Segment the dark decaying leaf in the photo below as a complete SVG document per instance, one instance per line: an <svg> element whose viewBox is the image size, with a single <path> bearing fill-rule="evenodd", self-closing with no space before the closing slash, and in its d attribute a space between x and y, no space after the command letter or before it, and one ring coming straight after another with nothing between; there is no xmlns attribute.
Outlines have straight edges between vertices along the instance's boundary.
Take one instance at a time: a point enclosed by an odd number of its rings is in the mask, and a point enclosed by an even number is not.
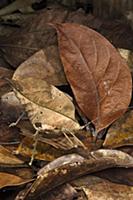
<svg viewBox="0 0 133 200"><path fill-rule="evenodd" d="M53 190L52 193L50 191L49 193L44 195L44 198L42 194L43 200L54 200L52 199L57 200L65 200L63 199L68 200L73 200L76 196L77 198L77 193L76 189L69 184L65 184L63 185L58 187Z"/></svg>
<svg viewBox="0 0 133 200"><path fill-rule="evenodd" d="M131 186L123 185L110 182L104 179L99 178L94 176L86 176L72 182L71 184L77 188L77 187L83 190L86 195L88 200L108 200L106 199L114 200L114 199L118 200L122 199L121 200L127 199L125 200L131 200L133 197L133 187Z"/></svg>
<svg viewBox="0 0 133 200"><path fill-rule="evenodd" d="M16 144L20 143L20 137L19 130L15 127L10 128L7 122L3 122L0 117L1 122L0 127L0 144Z"/></svg>
<svg viewBox="0 0 133 200"><path fill-rule="evenodd" d="M28 193L26 193L26 196L32 196L36 197L36 196L40 195L41 192L45 193L62 184L79 177L79 176L83 175L102 170L103 169L114 167L124 167L128 168L129 167L133 167L133 158L127 154L120 151L114 150L98 150L87 154L87 151L84 152L84 155L86 155L86 158L77 154L69 154L65 156L58 158L42 168L38 173L38 177L37 178L33 184L29 189Z"/></svg>
<svg viewBox="0 0 133 200"><path fill-rule="evenodd" d="M2 67L0 67L0 96L1 96L8 91L12 90L11 89L8 84L6 80L3 78L11 78L13 74L13 71Z"/></svg>
<svg viewBox="0 0 133 200"><path fill-rule="evenodd" d="M46 194L41 193L40 197L41 196L42 197L35 198L37 197L30 198L33 199L40 200L40 198L44 200L72 200L76 198L77 200L76 196L77 198L77 193L76 189L69 184L67 184L69 183L65 184L61 186L57 187L51 191ZM20 200L21 198L21 200L25 199L25 194L27 193L27 189L23 189L25 190L19 192L15 199L16 200Z"/></svg>
<svg viewBox="0 0 133 200"><path fill-rule="evenodd" d="M104 142L103 145L106 148L115 148L128 145L133 145L133 111L128 111L130 112L125 113L120 119L115 122L114 123L109 129Z"/></svg>
<svg viewBox="0 0 133 200"><path fill-rule="evenodd" d="M48 46L56 43L56 38L55 31L54 31L49 27L47 23L52 22L56 23L59 22L63 22L66 17L67 17L68 11L61 7L60 7L52 6L54 7L50 7L50 9L46 9L40 13L36 14L32 17L28 16L30 17L28 19L24 21L23 26L22 28L14 28L15 31L7 37L0 37L0 48L3 53L4 60L8 63L14 68L16 68L29 57L39 50Z"/></svg>
<svg viewBox="0 0 133 200"><path fill-rule="evenodd" d="M41 48L45 48L50 45L57 43L55 35L55 31L51 30L47 24L48 23L61 23L66 22L73 23L77 23L91 27L95 30L97 30L110 40L116 47L122 48L129 49L133 50L133 32L130 28L128 24L126 24L122 21L115 20L113 21L102 20L92 15L88 14L84 14L83 10L79 9L75 11L71 11L64 7L55 5L51 5L49 9L45 9L41 12L36 14L24 15L20 20L20 16L19 18L20 21L23 21L23 27L21 22L22 28L7 26L2 26L1 36L2 34L5 37L0 37L0 48L3 53L2 59L5 59L6 65L8 61L9 64L15 68L20 64L25 61L28 57L32 55Z"/></svg>
<svg viewBox="0 0 133 200"><path fill-rule="evenodd" d="M73 24L65 23L67 24L56 24L52 25L57 29L59 43L60 53L61 58L67 78L71 86L78 104L81 109L86 116L95 124L96 130L98 132L109 125L123 114L126 110L130 101L131 97L131 92L132 84L130 72L127 65L116 50L104 37L93 30L81 25Z"/></svg>
<svg viewBox="0 0 133 200"><path fill-rule="evenodd" d="M24 111L24 109L20 102L13 91L9 92L8 92L1 96L0 107L1 112L1 116L8 125L13 122L17 120Z"/></svg>
<svg viewBox="0 0 133 200"><path fill-rule="evenodd" d="M94 175L108 180L115 183L125 184L126 185L133 186L133 168L127 168L129 169L123 168L109 168L111 169L106 169L99 172L94 173Z"/></svg>

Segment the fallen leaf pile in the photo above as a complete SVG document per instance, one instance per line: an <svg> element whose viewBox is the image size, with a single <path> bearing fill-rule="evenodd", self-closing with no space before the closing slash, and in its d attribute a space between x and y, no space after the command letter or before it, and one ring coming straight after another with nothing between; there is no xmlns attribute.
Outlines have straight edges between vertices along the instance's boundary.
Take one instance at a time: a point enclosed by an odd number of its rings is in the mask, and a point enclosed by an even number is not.
<svg viewBox="0 0 133 200"><path fill-rule="evenodd" d="M0 136L0 179L1 195L10 190L14 193L9 199L21 200L36 199L38 200L43 199L49 200L78 199L92 200L103 199L118 199L129 200L133 199L133 155L132 151L133 141L133 113L129 106L132 96L132 79L130 69L127 63L121 56L116 48L105 38L100 34L92 29L85 26L74 23L51 23L47 25L53 32L58 44L51 44L40 47L29 57L16 68L17 61L14 60L14 71L0 67L0 85L1 89L0 114L1 125ZM114 174L117 170L117 176ZM7 198L3 195L3 199Z"/></svg>

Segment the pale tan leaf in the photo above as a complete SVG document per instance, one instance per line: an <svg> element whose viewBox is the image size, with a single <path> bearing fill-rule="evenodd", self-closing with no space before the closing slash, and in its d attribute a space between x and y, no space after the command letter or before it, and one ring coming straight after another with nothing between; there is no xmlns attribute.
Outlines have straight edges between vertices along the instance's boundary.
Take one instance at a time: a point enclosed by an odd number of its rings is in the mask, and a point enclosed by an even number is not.
<svg viewBox="0 0 133 200"><path fill-rule="evenodd" d="M118 49L118 50L121 55L126 61L131 70L132 72L133 70L133 51L132 51L125 49Z"/></svg>
<svg viewBox="0 0 133 200"><path fill-rule="evenodd" d="M14 165L23 164L24 162L16 157L17 156L13 155L13 153L7 149L0 145L0 164Z"/></svg>
<svg viewBox="0 0 133 200"><path fill-rule="evenodd" d="M57 46L50 46L45 49L39 51L33 55L20 65L16 70L13 76L13 79L16 80L22 79L26 77L29 77L43 79L49 83L53 85L60 85L67 84L67 82L65 76L63 67L60 60L58 51Z"/></svg>
<svg viewBox="0 0 133 200"><path fill-rule="evenodd" d="M15 87L15 91L17 96L23 105L24 105L30 119L33 125L37 123L40 123L43 129L56 129L54 128L60 129L65 128L71 130L80 128L80 126L75 119L75 109L73 104L70 98L62 92L55 87L51 85L50 85L45 81L40 79L30 78L26 78L18 81L14 81Z"/></svg>
<svg viewBox="0 0 133 200"><path fill-rule="evenodd" d="M0 172L0 189L7 186L16 186L27 183L31 181L31 179L28 180L27 178L27 180L15 175L3 172Z"/></svg>

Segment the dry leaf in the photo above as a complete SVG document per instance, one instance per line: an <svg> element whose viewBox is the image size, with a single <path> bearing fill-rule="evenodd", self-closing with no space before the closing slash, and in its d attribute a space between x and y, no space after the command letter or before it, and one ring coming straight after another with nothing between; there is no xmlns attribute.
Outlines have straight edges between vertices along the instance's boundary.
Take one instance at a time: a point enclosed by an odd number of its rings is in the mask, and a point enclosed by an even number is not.
<svg viewBox="0 0 133 200"><path fill-rule="evenodd" d="M39 51L33 55L29 58L17 68L13 76L13 79L16 80L22 79L26 77L29 77L43 79L49 83L53 85L61 85L66 84L66 80L63 67L60 60L58 51L56 46L50 46L45 49Z"/></svg>
<svg viewBox="0 0 133 200"><path fill-rule="evenodd" d="M1 117L8 125L13 122L17 120L24 111L24 109L20 102L13 91L12 92L8 92L1 96L0 109L1 113Z"/></svg>
<svg viewBox="0 0 133 200"><path fill-rule="evenodd" d="M75 149L68 139L61 133L63 132L58 133L52 132L54 133L49 132L49 134L40 133L37 138L37 144L34 156L34 158L40 160L51 161L57 158L70 152L70 149L73 153L81 150L77 146ZM21 155L31 158L31 157L33 154L34 136L33 131L28 130L21 127L21 134L25 136L25 137L21 142L16 152ZM83 143L86 148L88 152L91 151L93 151L99 149L102 145L103 141L98 139L96 142L93 139L90 133L85 131L76 131L78 132L73 131L74 135ZM69 138L73 143L74 144L75 144L75 140L74 140L73 136L70 135Z"/></svg>
<svg viewBox="0 0 133 200"><path fill-rule="evenodd" d="M20 18L23 23L18 23L24 28L7 27L1 32L4 37L0 37L1 45L0 43L0 48L3 53L2 58L13 67L15 68L36 52L41 48L45 48L50 45L57 43L55 35L55 31L45 24L49 23L61 23L66 22L77 23L85 25L97 30L101 33L105 35L116 46L120 48L125 48L133 50L133 36L132 38L133 33L127 24L116 21L101 21L101 19L90 15L90 13L85 15L82 9L77 10L75 11L71 11L64 7L55 5L51 5L48 10L47 8L43 11L34 15L24 16ZM7 35L7 28L8 28L8 37L4 36Z"/></svg>
<svg viewBox="0 0 133 200"><path fill-rule="evenodd" d="M3 8L0 9L0 16L7 15L12 13L18 10L25 13L27 11L28 14L28 11L31 12L33 12L32 5L34 3L40 2L37 0L27 0L21 1L23 0L18 0L13 2L12 2L8 5Z"/></svg>
<svg viewBox="0 0 133 200"><path fill-rule="evenodd" d="M125 59L127 63L130 68L131 71L133 71L133 51L132 51L125 49L118 49L119 52L121 56Z"/></svg>
<svg viewBox="0 0 133 200"><path fill-rule="evenodd" d="M17 96L22 104L24 105L29 117L29 118L33 125L40 124L41 124L42 129L46 130L55 129L55 128L60 129L64 128L71 130L80 128L80 126L75 119L75 108L70 98L65 94L59 90L55 87L49 84L45 81L40 79L30 78L26 78L18 81L13 81L14 86L13 86Z"/></svg>
<svg viewBox="0 0 133 200"><path fill-rule="evenodd" d="M0 144L16 144L20 143L20 139L19 130L15 127L10 128L8 124L8 122L3 122L0 117L1 124L0 125Z"/></svg>
<svg viewBox="0 0 133 200"><path fill-rule="evenodd" d="M133 158L133 145L128 145L130 146L126 145L128 146L124 146L117 148L117 149L126 153L132 156Z"/></svg>
<svg viewBox="0 0 133 200"><path fill-rule="evenodd" d="M123 185L112 183L104 180L99 183L93 185L88 186L83 189L85 193L88 198L88 200L108 200L106 199L115 200L113 199L118 200L131 200L133 197L133 187L124 185Z"/></svg>
<svg viewBox="0 0 133 200"><path fill-rule="evenodd" d="M65 154L65 151L61 150L63 151L53 148L50 146L41 142L42 141L38 141L36 148L36 149L35 153L34 158L38 160L51 161L52 161L58 157L63 156L61 155ZM33 148L34 142L33 137L34 137L32 132L32 138L25 137L21 142L20 146L19 144L17 151L16 149L16 153L29 158L30 160L33 154L33 150L34 146Z"/></svg>
<svg viewBox="0 0 133 200"><path fill-rule="evenodd" d="M57 200L72 200L76 198L77 197L77 193L76 189L75 189L69 184L65 184L63 185L58 187L53 190L46 195L46 194L43 196L44 195L40 196L44 199L42 200L54 200L52 199Z"/></svg>
<svg viewBox="0 0 133 200"><path fill-rule="evenodd" d="M54 6L49 9L45 8L44 11L43 11L34 16L27 18L24 20L22 28L18 29L18 28L11 34L7 37L0 37L1 45L0 43L0 48L3 53L3 59L8 63L14 68L16 68L29 57L39 50L48 46L56 43L56 38L55 31L48 26L47 23L52 22L63 22L66 17L67 17L68 11L61 7Z"/></svg>
<svg viewBox="0 0 133 200"><path fill-rule="evenodd" d="M0 96L1 96L5 93L11 90L11 89L7 83L8 82L4 79L2 78L11 78L13 74L13 71L2 67L0 67Z"/></svg>
<svg viewBox="0 0 133 200"><path fill-rule="evenodd" d="M55 133L49 132L49 134L44 135L44 133L40 133L38 136L38 145L40 148L41 144L39 143L44 143L43 145L43 149L46 154L48 153L51 147L53 147L58 150L61 154L61 156L63 152L64 154L63 150L65 150L67 151L73 148L72 144L68 140L62 133L63 132L59 132ZM99 139L96 140L98 141L93 140L92 134L90 132L83 130L79 130L77 131L73 131L74 135L78 138L79 138L82 143L84 144L87 149L88 150L90 151L99 149L102 145L103 141ZM24 128L22 124L21 128L19 125L19 127L21 130L21 134L25 136L26 136L27 140L29 138L33 139L34 135L33 136L33 131ZM69 137L72 142L74 143L74 139L72 135L69 136ZM29 146L30 143L26 143L26 146L30 147ZM48 147L49 145L49 148L47 149L44 148ZM52 149L52 155L53 153L54 149L53 151ZM41 152L43 152L42 149Z"/></svg>
<svg viewBox="0 0 133 200"><path fill-rule="evenodd" d="M126 113L110 127L107 134L104 142L103 145L106 148L115 148L128 145L133 145L133 111L130 111Z"/></svg>
<svg viewBox="0 0 133 200"><path fill-rule="evenodd" d="M13 154L12 152L11 152L7 149L0 145L0 164L5 165L10 165L10 166L14 165L18 166L16 165L20 165L24 163L23 161L19 159L14 155Z"/></svg>
<svg viewBox="0 0 133 200"><path fill-rule="evenodd" d="M86 195L88 200L108 200L106 199L112 200L116 199L117 200L131 200L133 197L133 187L125 185L118 184L107 181L107 180L92 176L87 176L76 180L72 182L72 185L79 188L83 190Z"/></svg>
<svg viewBox="0 0 133 200"><path fill-rule="evenodd" d="M94 175L105 179L115 183L123 184L131 186L133 186L133 168L127 168L129 169L123 168L111 168L109 169L105 169L105 170L94 173Z"/></svg>
<svg viewBox="0 0 133 200"><path fill-rule="evenodd" d="M95 123L96 131L98 132L109 125L123 114L126 110L130 102L131 96L132 82L130 72L127 65L116 50L104 37L93 30L81 25L73 24L65 23L67 24L58 24L52 25L56 28L58 35L59 45L61 58L67 78L71 86L78 104L81 109L86 116Z"/></svg>
<svg viewBox="0 0 133 200"><path fill-rule="evenodd" d="M21 178L21 177L11 174L2 172L0 172L0 189L4 188L2 187L12 186L16 186L24 184L33 181L30 179L31 180Z"/></svg>
<svg viewBox="0 0 133 200"><path fill-rule="evenodd" d="M29 198L30 197L34 196L34 197L38 196L42 192L43 194L60 185L74 179L82 176L83 175L91 173L102 170L103 169L114 167L133 167L133 158L127 154L120 151L114 150L98 150L87 154L87 150L83 153L87 156L85 157L81 156L77 154L69 154L65 156L58 158L55 160L44 166L38 173L38 177L29 189L27 194Z"/></svg>

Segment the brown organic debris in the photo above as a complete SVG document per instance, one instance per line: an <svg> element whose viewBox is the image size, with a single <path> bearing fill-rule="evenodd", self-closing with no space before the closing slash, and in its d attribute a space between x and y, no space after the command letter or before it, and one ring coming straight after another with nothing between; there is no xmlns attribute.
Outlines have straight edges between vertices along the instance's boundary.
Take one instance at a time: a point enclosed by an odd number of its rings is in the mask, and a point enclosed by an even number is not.
<svg viewBox="0 0 133 200"><path fill-rule="evenodd" d="M0 165L6 165L15 166L24 164L24 161L23 161L19 159L14 155L13 154L13 153L4 147L0 145Z"/></svg>
<svg viewBox="0 0 133 200"><path fill-rule="evenodd" d="M122 200L126 199L127 200L131 200L133 197L133 187L125 185L118 184L110 182L104 179L99 178L94 176L87 176L76 180L72 182L72 185L79 188L84 191L84 192L89 200L108 200L106 199L114 200L114 199L118 200Z"/></svg>
<svg viewBox="0 0 133 200"><path fill-rule="evenodd" d="M2 172L0 172L0 189L1 189L8 186L16 186L25 184L32 181L31 179L25 179L27 178L24 179L20 177L13 174L6 173Z"/></svg>
<svg viewBox="0 0 133 200"><path fill-rule="evenodd" d="M133 112L132 110L126 113L110 127L107 134L104 142L103 145L106 148L116 148L118 147L130 145L131 147L133 144Z"/></svg>

